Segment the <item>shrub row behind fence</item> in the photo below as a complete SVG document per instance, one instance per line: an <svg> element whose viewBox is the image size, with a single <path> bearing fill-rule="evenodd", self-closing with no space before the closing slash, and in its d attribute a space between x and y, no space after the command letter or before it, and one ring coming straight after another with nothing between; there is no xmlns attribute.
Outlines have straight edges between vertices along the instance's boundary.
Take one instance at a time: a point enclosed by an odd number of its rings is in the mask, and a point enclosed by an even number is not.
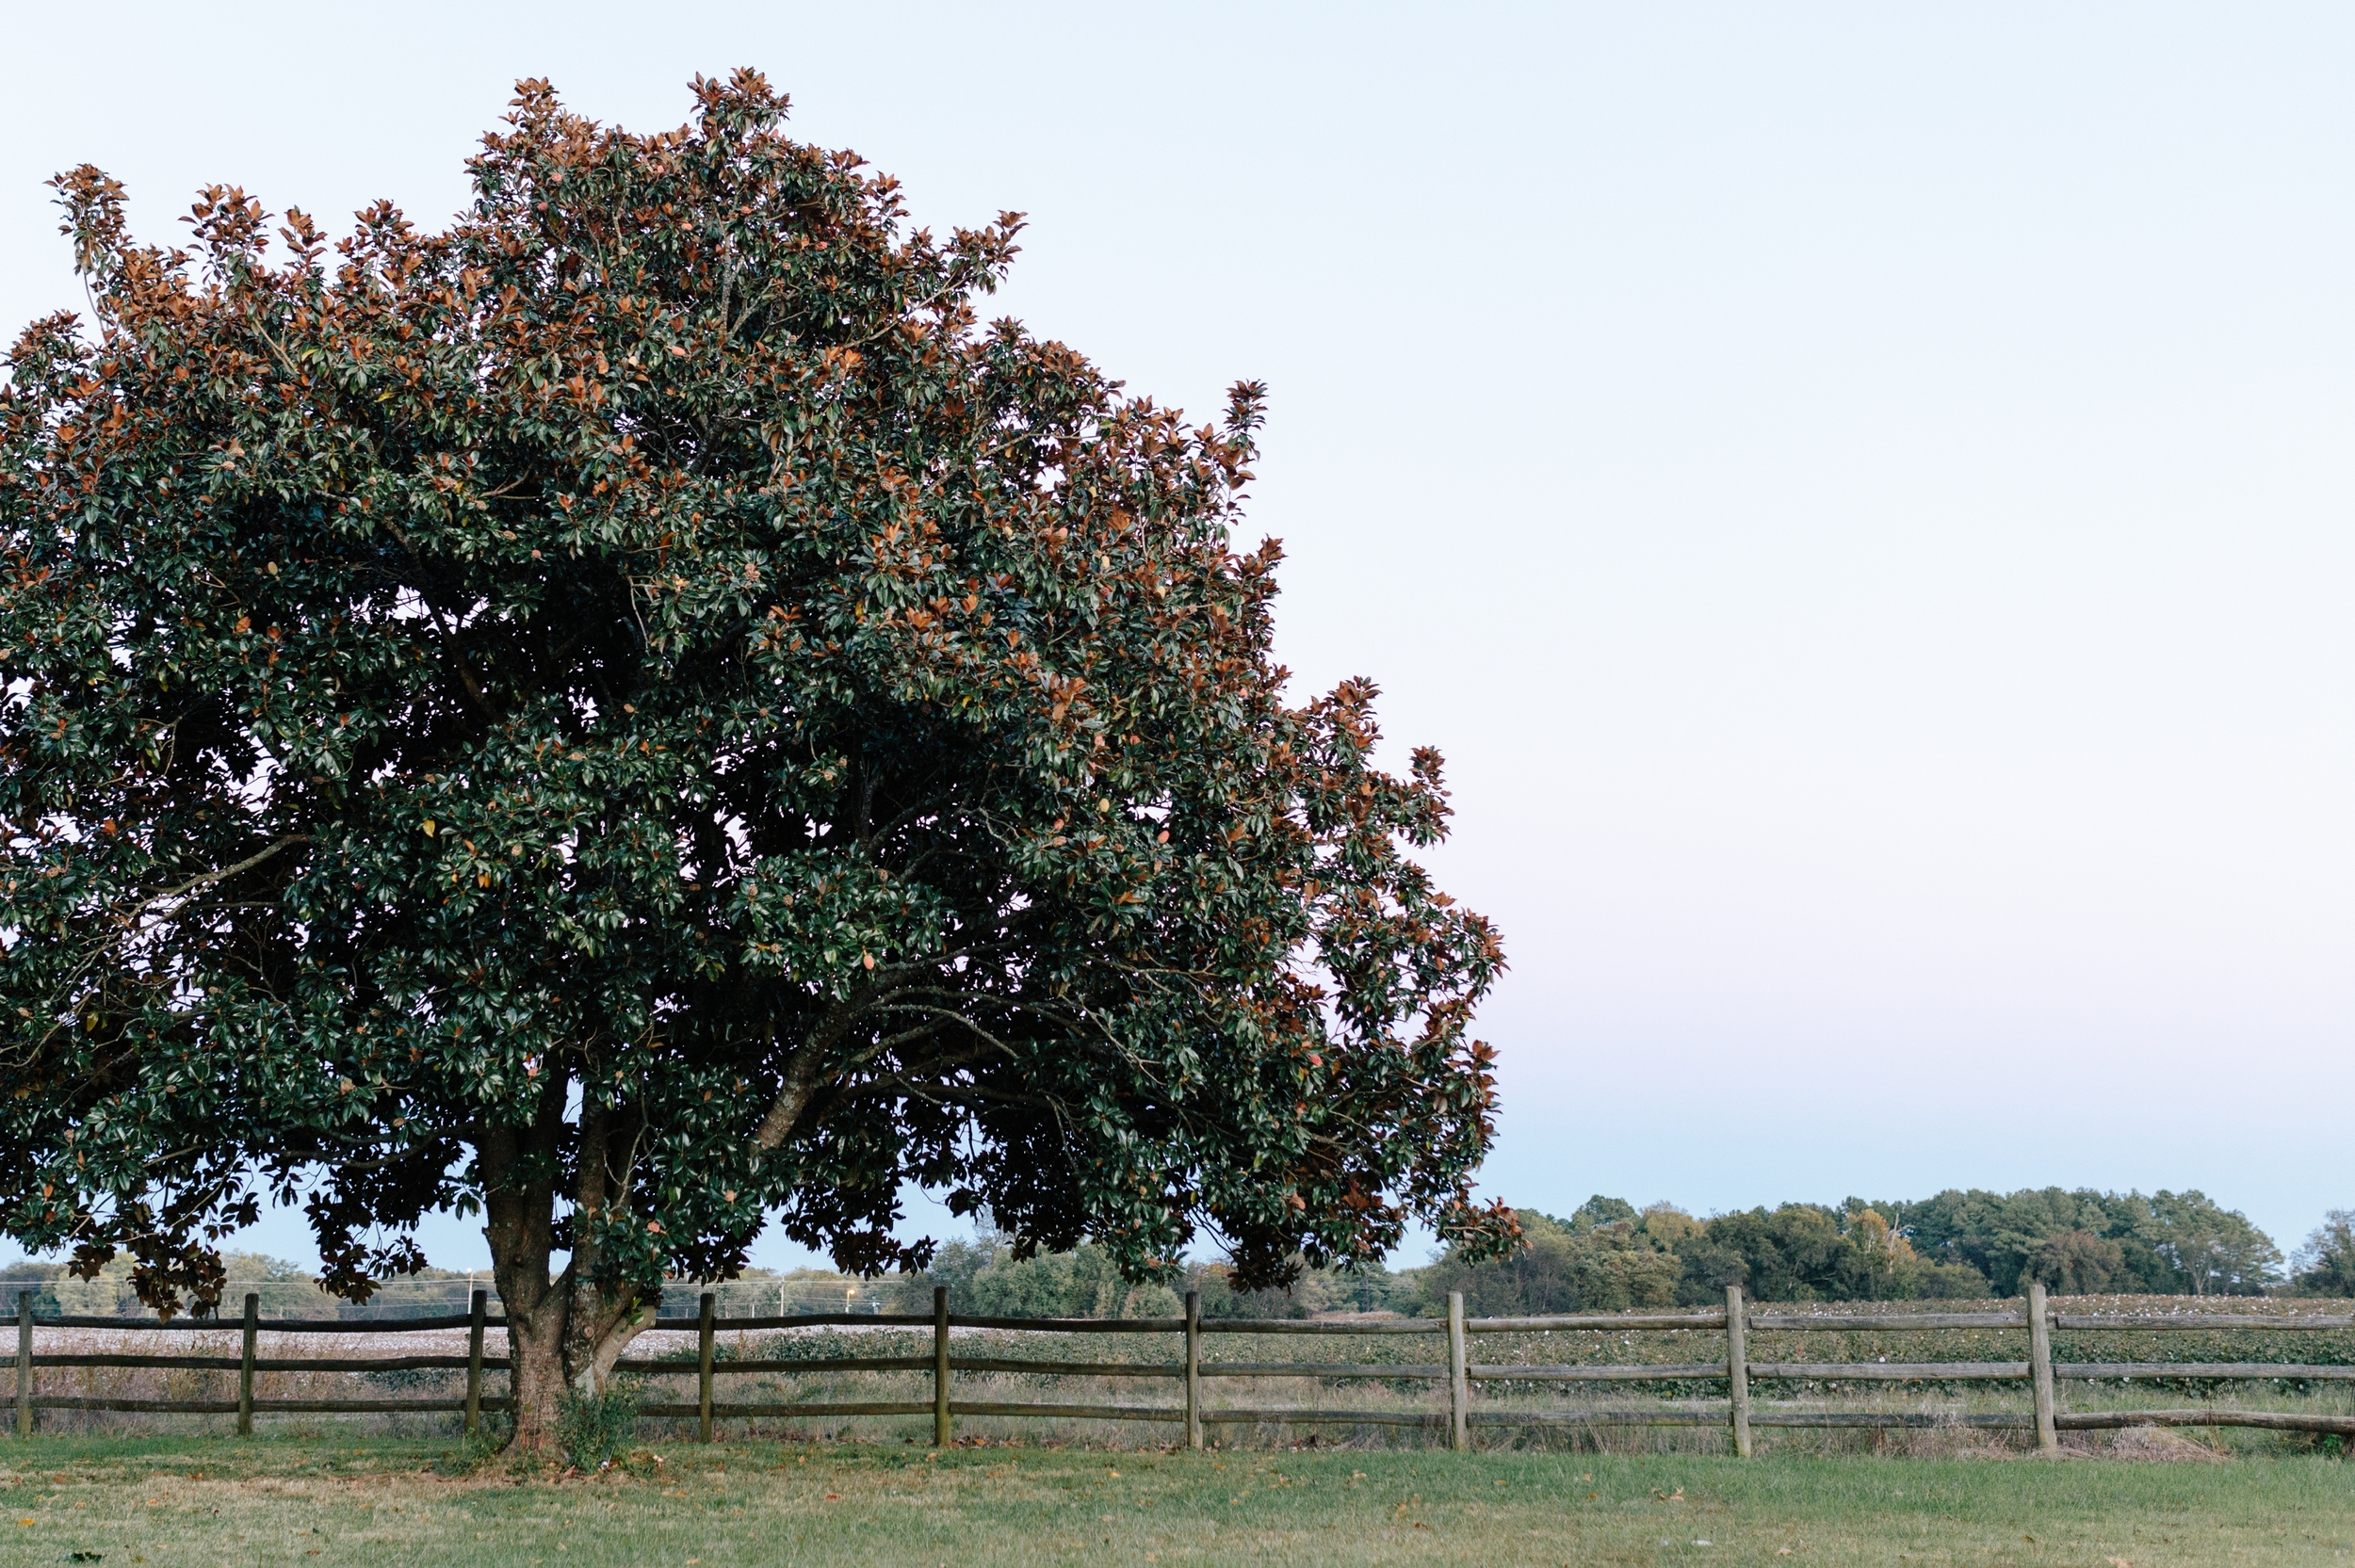
<svg viewBox="0 0 2355 1568"><path fill-rule="evenodd" d="M957 1416L1140 1421L1180 1425L1188 1447L1202 1447L1206 1428L1232 1423L1436 1429L1457 1449L1471 1447L1474 1428L1726 1427L1737 1455L1752 1453L1752 1428L1964 1427L2033 1431L2038 1450L2055 1452L2058 1432L2147 1425L2243 1427L2355 1436L2355 1415L2213 1408L2069 1412L2058 1409L2055 1380L2147 1379L2217 1382L2266 1380L2355 1382L2355 1364L2260 1362L2055 1362L2051 1336L2056 1331L2344 1331L2355 1327L2355 1315L2087 1314L2053 1312L2042 1285L2031 1285L2022 1310L1875 1314L1760 1310L1729 1286L1724 1309L1467 1319L1459 1293L1444 1320L1203 1319L1198 1294L1189 1294L1181 1319L1028 1319L951 1315L939 1289L931 1315L820 1313L720 1319L706 1292L697 1318L696 1403L643 1405L645 1417L694 1420L706 1443L717 1419L931 1415L935 1445L949 1444ZM257 1294L245 1296L239 1356L91 1352L35 1353L36 1328L222 1332L219 1321L127 1322L114 1317L36 1317L30 1291L19 1296L15 1429L29 1437L40 1409L236 1415L243 1436L258 1414L462 1414L468 1434L508 1402L484 1391L485 1371L507 1371L506 1358L486 1359L485 1333L507 1326L478 1290L467 1315L393 1319L260 1319ZM1813 1362L1751 1358L1750 1336L1866 1331L2025 1330L2024 1360L1962 1362ZM1705 1331L1723 1335L1722 1358L1680 1364L1540 1365L1473 1362L1470 1347L1478 1335L1579 1331ZM2028 1383L2028 1409L1970 1413L1752 1409L1754 1385L1818 1382L1892 1384ZM1205 1382L1241 1378L1443 1383L1446 1409L1217 1406L1204 1400ZM1221 1334L1443 1337L1444 1362L1255 1362L1205 1359L1205 1339ZM717 1333L891 1326L931 1328L930 1355L720 1359ZM1176 1382L1181 1398L1171 1405L957 1400L956 1374L1001 1373ZM1108 1361L955 1354L950 1335L958 1328L1025 1333L1177 1336L1178 1361ZM236 1400L40 1395L35 1372L47 1367L131 1367L237 1373ZM802 1376L844 1372L930 1373L929 1399L720 1401L715 1380L760 1372ZM273 1372L403 1373L464 1369L463 1398L256 1398L255 1375ZM1558 1386L1721 1382L1726 1397L1610 1409L1479 1408L1472 1392L1479 1383ZM379 1334L466 1329L467 1353L340 1358L261 1355L261 1334ZM680 1375L689 1369L680 1360L638 1357L617 1363L619 1374Z"/></svg>

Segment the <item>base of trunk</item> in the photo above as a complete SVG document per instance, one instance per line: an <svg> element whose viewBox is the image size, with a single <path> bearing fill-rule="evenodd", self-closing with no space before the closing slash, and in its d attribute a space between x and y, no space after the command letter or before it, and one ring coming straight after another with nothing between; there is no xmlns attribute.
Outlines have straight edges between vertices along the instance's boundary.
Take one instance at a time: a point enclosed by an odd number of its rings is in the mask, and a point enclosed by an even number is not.
<svg viewBox="0 0 2355 1568"><path fill-rule="evenodd" d="M510 1381L511 1431L509 1447L531 1455L553 1454L558 1441L558 1424L567 1385L562 1358L563 1326L560 1303L552 1302L528 1318L511 1313L509 1330L512 1354Z"/></svg>

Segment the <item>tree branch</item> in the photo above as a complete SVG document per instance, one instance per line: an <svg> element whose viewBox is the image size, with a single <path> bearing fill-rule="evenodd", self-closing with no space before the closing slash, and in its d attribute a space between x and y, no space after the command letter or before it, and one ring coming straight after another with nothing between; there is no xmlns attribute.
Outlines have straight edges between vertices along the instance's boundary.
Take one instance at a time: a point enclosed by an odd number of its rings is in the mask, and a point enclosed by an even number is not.
<svg viewBox="0 0 2355 1568"><path fill-rule="evenodd" d="M289 834L279 839L256 853L228 866L203 874L176 886L159 891L136 903L122 918L127 922L158 903L177 897L226 880L260 865L290 847L312 843L309 834Z"/></svg>

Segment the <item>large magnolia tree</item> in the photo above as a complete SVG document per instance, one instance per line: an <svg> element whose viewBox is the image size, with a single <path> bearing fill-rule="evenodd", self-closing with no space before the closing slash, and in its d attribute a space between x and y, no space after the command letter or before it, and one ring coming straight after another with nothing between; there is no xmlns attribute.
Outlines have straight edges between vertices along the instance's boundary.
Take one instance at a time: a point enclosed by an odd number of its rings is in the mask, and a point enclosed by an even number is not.
<svg viewBox="0 0 2355 1568"><path fill-rule="evenodd" d="M1367 683L1292 707L1270 649L1275 548L1229 549L1261 391L1239 385L1222 426L1192 428L1059 346L973 312L1015 251L1016 216L944 240L905 224L893 181L780 134L785 102L750 73L697 85L690 126L640 137L582 121L534 81L472 164L472 209L436 234L379 204L330 252L315 222L224 188L203 193L186 250L134 244L117 184L86 167L57 182L94 315L38 321L15 344L0 409L0 1227L89 1271L125 1250L157 1310L218 1303L218 1240L270 1201L302 1204L337 1292L422 1262L410 1234L430 1211L480 1209L512 1330L518 1436L538 1443L566 1385L597 1386L673 1277L726 1278L767 1223L869 1273L926 1259L893 1229L908 1182L1048 1248L1092 1237L1140 1278L1165 1271L1207 1231L1251 1287L1307 1263L1378 1257L1417 1216L1450 1242L1509 1245L1513 1217L1467 1196L1491 1132L1489 1053L1465 1031L1502 962L1497 937L1405 857L1445 830L1438 757L1418 751L1405 776L1378 769Z"/></svg>

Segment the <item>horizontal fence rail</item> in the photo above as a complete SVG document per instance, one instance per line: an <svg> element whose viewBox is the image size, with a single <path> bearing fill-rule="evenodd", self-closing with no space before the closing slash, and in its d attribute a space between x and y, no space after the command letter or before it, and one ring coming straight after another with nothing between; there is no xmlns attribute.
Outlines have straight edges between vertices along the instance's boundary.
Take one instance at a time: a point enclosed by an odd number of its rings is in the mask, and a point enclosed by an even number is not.
<svg viewBox="0 0 2355 1568"><path fill-rule="evenodd" d="M2116 1316L2075 1314L2055 1314L2051 1316L2054 1327L2064 1330L2119 1330L2148 1331L2240 1329L2284 1331L2314 1331L2355 1327L2355 1315L2316 1315L2272 1317L2205 1314Z"/></svg>
<svg viewBox="0 0 2355 1568"><path fill-rule="evenodd" d="M1725 1362L1683 1365L1535 1366L1474 1364L1466 1367L1470 1381L1550 1382L1623 1381L1643 1382L1707 1380L1725 1381L1729 1375Z"/></svg>
<svg viewBox="0 0 2355 1568"><path fill-rule="evenodd" d="M643 1417L697 1421L699 1438L710 1442L715 1420L932 1415L935 1443L947 1443L956 1417L1131 1421L1182 1426L1189 1447L1202 1447L1206 1428L1242 1425L1418 1428L1445 1432L1452 1447L1469 1447L1472 1430L1728 1427L1737 1453L1750 1453L1750 1428L1977 1429L2032 1431L2041 1451L2055 1452L2058 1431L2199 1426L2355 1434L2355 1415L2212 1408L2071 1412L2058 1409L2058 1384L2144 1382L2355 1383L2355 1363L2060 1361L2051 1354L2054 1332L2337 1331L2355 1329L2355 1315L2103 1314L2052 1312L2041 1285L2029 1285L2024 1310L1911 1313L1754 1311L1731 1286L1723 1310L1467 1318L1456 1295L1446 1319L1203 1319L1195 1294L1179 1318L1052 1319L950 1315L942 1290L931 1314L833 1311L720 1318L708 1292L696 1317L657 1320L659 1331L695 1333L695 1352L622 1358L616 1373L697 1379L696 1402L642 1404ZM32 1292L19 1295L15 1427L30 1436L39 1410L235 1415L242 1435L261 1414L462 1414L468 1433L510 1401L484 1389L484 1374L509 1371L507 1357L486 1355L485 1333L508 1327L477 1290L469 1313L402 1318L259 1318L257 1294L245 1297L242 1320L158 1321L34 1314ZM2025 1329L2026 1360L1937 1362L1751 1360L1749 1334ZM1721 1359L1667 1364L1522 1364L1470 1361L1472 1335L1696 1331L1722 1337ZM1752 1409L1753 1386L1790 1384L2031 1384L2029 1410L1990 1413ZM1204 1402L1204 1382L1236 1378L1443 1385L1446 1408L1226 1407ZM1443 1341L1445 1361L1385 1363L1205 1359L1206 1336L1229 1335L1421 1336ZM930 1354L804 1357L718 1355L717 1334L843 1328L931 1330ZM1091 1360L955 1353L950 1331L1178 1336L1179 1360ZM146 1398L38 1393L36 1372L73 1367L237 1374L236 1398ZM959 1373L1177 1382L1179 1401L1126 1403L961 1399L952 1382ZM752 1402L716 1400L715 1382L753 1375L796 1378L849 1373L930 1374L927 1399L781 1398ZM300 1398L255 1397L255 1377L272 1373L406 1374L464 1372L465 1397ZM1718 1384L1724 1397L1582 1409L1475 1408L1473 1387L1665 1384ZM402 1333L465 1330L466 1351L354 1357L261 1353L261 1336ZM36 1329L125 1331L238 1335L238 1354L37 1350Z"/></svg>
<svg viewBox="0 0 2355 1568"><path fill-rule="evenodd" d="M256 1327L263 1332L311 1334L359 1334L466 1329L475 1321L470 1315L393 1318L257 1319ZM178 1318L162 1321L112 1317L42 1315L32 1318L37 1328L221 1334L238 1330L238 1323L214 1318ZM487 1316L484 1320L485 1328L505 1329L508 1321L504 1317ZM864 1324L877 1321L870 1316L856 1319Z"/></svg>
<svg viewBox="0 0 2355 1568"><path fill-rule="evenodd" d="M1750 1363L1747 1369L1750 1380L1903 1382L1934 1381L2028 1381L2031 1377L2031 1363L2025 1361L2011 1363L1899 1364L1880 1363L1843 1364Z"/></svg>
<svg viewBox="0 0 2355 1568"><path fill-rule="evenodd" d="M1845 1315L1815 1314L1746 1314L1747 1332L1886 1331L1980 1328L2020 1328L2027 1326L2026 1315L2016 1312L1977 1313L1866 1314Z"/></svg>
<svg viewBox="0 0 2355 1568"><path fill-rule="evenodd" d="M2146 1363L2055 1363L2055 1376L2071 1380L2141 1379L2169 1378L2195 1381L2250 1381L2272 1380L2316 1381L2355 1381L2355 1366L2256 1363L2202 1364Z"/></svg>

